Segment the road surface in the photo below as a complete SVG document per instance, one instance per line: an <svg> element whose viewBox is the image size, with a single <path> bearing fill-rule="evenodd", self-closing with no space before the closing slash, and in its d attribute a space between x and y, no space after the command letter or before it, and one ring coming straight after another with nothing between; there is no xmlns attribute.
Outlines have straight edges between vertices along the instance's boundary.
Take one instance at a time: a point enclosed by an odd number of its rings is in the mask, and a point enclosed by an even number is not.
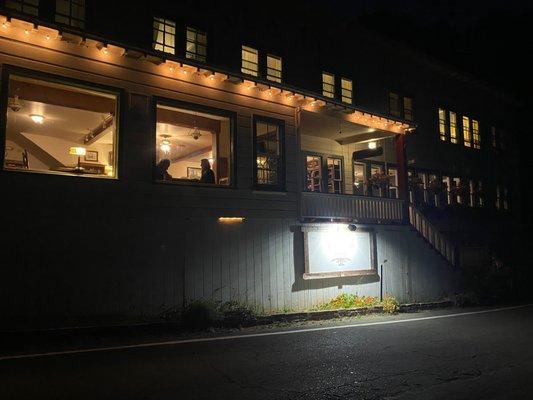
<svg viewBox="0 0 533 400"><path fill-rule="evenodd" d="M284 399L533 399L533 305L514 308L471 310L445 310L387 317L366 317L362 319L269 330L264 329L238 334L234 337L215 340L179 342L107 349L20 358L0 357L0 399L11 399Z"/></svg>

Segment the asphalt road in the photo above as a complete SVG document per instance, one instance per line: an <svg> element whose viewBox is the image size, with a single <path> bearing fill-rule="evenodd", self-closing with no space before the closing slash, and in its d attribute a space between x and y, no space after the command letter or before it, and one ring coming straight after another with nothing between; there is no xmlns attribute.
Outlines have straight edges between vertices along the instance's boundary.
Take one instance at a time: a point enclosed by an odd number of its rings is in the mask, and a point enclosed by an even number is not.
<svg viewBox="0 0 533 400"><path fill-rule="evenodd" d="M434 317L472 310L452 310L403 315L387 318L377 317L348 322L356 326L341 327L346 321L281 330L261 330L253 332L259 336L119 349L16 359L0 359L0 399L303 399L533 399L533 306L441 318Z"/></svg>

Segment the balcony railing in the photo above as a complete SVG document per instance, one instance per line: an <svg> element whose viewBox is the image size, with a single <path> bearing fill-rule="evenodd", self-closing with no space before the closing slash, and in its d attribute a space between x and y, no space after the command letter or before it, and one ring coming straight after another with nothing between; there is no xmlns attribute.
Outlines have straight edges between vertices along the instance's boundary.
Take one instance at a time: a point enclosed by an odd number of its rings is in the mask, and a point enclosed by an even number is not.
<svg viewBox="0 0 533 400"><path fill-rule="evenodd" d="M396 199L348 195L308 192L302 192L301 197L301 208L300 213L302 218L338 218L355 220L358 222L381 223L392 223L399 224L404 223L405 219L404 201Z"/></svg>

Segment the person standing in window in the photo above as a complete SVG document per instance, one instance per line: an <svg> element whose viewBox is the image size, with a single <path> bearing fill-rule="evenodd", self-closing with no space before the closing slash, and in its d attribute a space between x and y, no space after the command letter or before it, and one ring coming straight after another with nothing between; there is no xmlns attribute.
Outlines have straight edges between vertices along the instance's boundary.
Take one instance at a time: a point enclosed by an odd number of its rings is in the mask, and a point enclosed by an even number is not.
<svg viewBox="0 0 533 400"><path fill-rule="evenodd" d="M200 182L203 183L207 183L214 184L215 182L215 176L208 159L202 159L201 162L201 175Z"/></svg>
<svg viewBox="0 0 533 400"><path fill-rule="evenodd" d="M156 179L159 180L171 180L172 176L168 173L168 167L169 169L171 163L169 159L162 159L156 166Z"/></svg>

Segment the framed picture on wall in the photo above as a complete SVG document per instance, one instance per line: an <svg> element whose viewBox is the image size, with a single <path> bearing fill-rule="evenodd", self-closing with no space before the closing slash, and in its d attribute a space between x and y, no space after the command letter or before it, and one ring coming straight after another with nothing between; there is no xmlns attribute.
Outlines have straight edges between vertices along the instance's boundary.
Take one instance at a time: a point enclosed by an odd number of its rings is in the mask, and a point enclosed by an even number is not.
<svg viewBox="0 0 533 400"><path fill-rule="evenodd" d="M187 167L187 179L192 179L199 180L201 177L201 168L193 167Z"/></svg>
<svg viewBox="0 0 533 400"><path fill-rule="evenodd" d="M98 152L96 151L87 150L86 153L85 157L85 161L92 162L98 162Z"/></svg>

